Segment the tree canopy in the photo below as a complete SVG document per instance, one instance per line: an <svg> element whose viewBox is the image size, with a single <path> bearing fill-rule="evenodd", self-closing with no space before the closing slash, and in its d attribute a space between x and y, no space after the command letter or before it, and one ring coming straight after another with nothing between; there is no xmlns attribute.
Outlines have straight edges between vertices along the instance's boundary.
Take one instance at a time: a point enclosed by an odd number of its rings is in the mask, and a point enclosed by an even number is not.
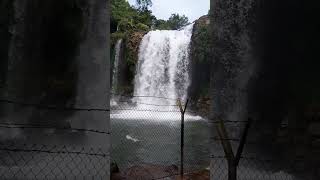
<svg viewBox="0 0 320 180"><path fill-rule="evenodd" d="M155 24L155 28L157 29L166 30L177 30L189 24L188 16L187 18L184 14L182 16L178 14L172 14L167 21L159 19L160 20L156 20Z"/></svg>
<svg viewBox="0 0 320 180"><path fill-rule="evenodd" d="M136 4L137 4L139 9L142 10L148 10L149 7L152 6L152 1L150 0L136 0Z"/></svg>
<svg viewBox="0 0 320 180"><path fill-rule="evenodd" d="M152 29L169 30L176 30L188 24L188 19L186 16L177 14L172 14L170 18L167 20L158 19L153 15L151 10L149 9L152 5L152 0L136 0L136 6L131 6L127 0L111 0L111 8L112 12L111 17L111 33L124 33L130 31L148 31Z"/></svg>
<svg viewBox="0 0 320 180"><path fill-rule="evenodd" d="M152 13L148 8L150 5L151 1L149 0L137 0L137 4L140 5L138 8L132 6L125 0L112 0L111 3L111 12L112 10L111 19L111 31L112 33L118 31L122 32L126 31L135 30L144 30L148 29L145 27L151 27L156 18L152 14ZM140 29L138 29L142 27L144 28Z"/></svg>
<svg viewBox="0 0 320 180"><path fill-rule="evenodd" d="M179 14L172 14L168 21L167 21L169 25L172 28L170 29L177 30L183 27L184 26L186 26L189 22L188 17L187 17L184 15L180 16Z"/></svg>

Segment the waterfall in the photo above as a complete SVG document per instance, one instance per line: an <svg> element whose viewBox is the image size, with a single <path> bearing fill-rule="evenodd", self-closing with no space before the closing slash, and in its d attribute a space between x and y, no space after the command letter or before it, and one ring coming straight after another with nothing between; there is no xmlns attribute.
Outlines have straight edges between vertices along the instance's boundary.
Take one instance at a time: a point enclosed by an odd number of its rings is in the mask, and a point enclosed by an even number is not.
<svg viewBox="0 0 320 180"><path fill-rule="evenodd" d="M115 56L113 68L112 83L112 92L113 94L111 100L111 105L115 105L117 104L116 102L115 95L113 95L117 93L118 86L119 72L120 56L121 51L122 39L119 39L116 44L115 47Z"/></svg>
<svg viewBox="0 0 320 180"><path fill-rule="evenodd" d="M113 93L117 93L118 83L119 70L120 56L120 52L122 43L122 39L119 39L116 44L115 47L115 55L113 71L112 86L112 91Z"/></svg>
<svg viewBox="0 0 320 180"><path fill-rule="evenodd" d="M171 99L153 98L137 98L137 101L143 101L144 103L164 105L175 104L174 99L178 99L185 100L187 96L187 89L190 83L188 70L189 60L189 47L191 40L193 25L193 23L180 30L158 30L150 32L144 36L140 45L138 62L136 71L134 91L134 96L146 96L170 98ZM145 106L137 104L139 106Z"/></svg>

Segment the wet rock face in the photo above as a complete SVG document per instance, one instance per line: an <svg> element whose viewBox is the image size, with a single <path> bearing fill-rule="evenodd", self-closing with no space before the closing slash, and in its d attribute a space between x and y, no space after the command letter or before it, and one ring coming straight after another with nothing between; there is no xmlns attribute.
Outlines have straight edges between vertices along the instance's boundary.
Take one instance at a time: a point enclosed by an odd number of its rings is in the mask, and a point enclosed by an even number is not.
<svg viewBox="0 0 320 180"><path fill-rule="evenodd" d="M138 61L138 57L139 49L140 44L144 36L147 32L133 32L129 34L127 39L126 40L126 47L128 50L129 51L128 54L129 55L131 59L129 60L136 62Z"/></svg>
<svg viewBox="0 0 320 180"><path fill-rule="evenodd" d="M193 105L192 103L193 108L202 109L205 111L210 112L205 107L201 107L197 102L202 101L206 101L209 95L208 93L209 91L211 66L210 49L210 31L209 33L210 21L209 16L203 16L196 20L193 28L193 32L190 47L190 73L191 83L188 90L188 96L192 99ZM207 105L204 106L208 107Z"/></svg>
<svg viewBox="0 0 320 180"><path fill-rule="evenodd" d="M211 97L214 99L212 108L214 116L230 120L240 119L245 117L246 109L241 107L242 104L246 104L246 94L243 93L246 88L251 75L252 75L256 63L249 52L251 51L250 32L249 28L251 17L249 16L254 7L254 0L246 1L231 1L233 0L219 1L220 0L211 2L211 7L212 37L211 41L212 45L212 55L211 57L213 62L212 66L212 84L213 88Z"/></svg>
<svg viewBox="0 0 320 180"><path fill-rule="evenodd" d="M1 38L0 47L0 96L2 96L4 92L4 89L6 85L6 79L8 71L8 52L10 43L11 35L10 30L9 28L12 23L13 18L12 17L13 9L11 1L5 0L7 1L1 1L0 4L0 12L2 12L0 18L0 40ZM2 117L4 112L3 111L3 104L0 104L0 117Z"/></svg>
<svg viewBox="0 0 320 180"><path fill-rule="evenodd" d="M147 32L141 31L137 32L134 32L128 33L122 44L121 50L120 53L120 62L119 73L120 71L119 78L119 83L120 89L119 89L121 94L131 94L132 96L134 85L134 78L136 69L136 65L138 61L139 47L142 40L144 36Z"/></svg>
<svg viewBox="0 0 320 180"><path fill-rule="evenodd" d="M8 54L9 44L11 36L11 33L9 32L9 28L12 23L12 14L13 10L12 3L9 1L1 1L0 4L0 10L1 14L0 21L0 37L1 41L0 48L0 60L1 58L0 65L0 87L4 88L3 87L6 82L6 78L8 63ZM1 93L1 88L0 91Z"/></svg>
<svg viewBox="0 0 320 180"><path fill-rule="evenodd" d="M1 1L1 8L6 9L5 11L1 11L1 24L0 37L6 41L1 41L1 51L0 55L3 60L1 63L1 81L6 83L6 92L7 98L26 102L43 104L60 105L64 106L67 102L71 106L75 97L75 93L77 85L77 66L75 66L75 60L79 46L85 32L84 13L85 2L75 1L50 0L45 2L39 0L23 1ZM38 115L32 115L31 122L40 123ZM50 122L59 124L61 122Z"/></svg>
<svg viewBox="0 0 320 180"><path fill-rule="evenodd" d="M319 55L317 45L320 40L319 34L316 30L319 24L316 19L318 13L316 4L298 1L254 0L248 1L216 0L211 4L212 12L211 16L213 24L212 29L213 64L212 87L212 118L218 117L228 120L246 120L249 115L258 122L252 127L257 136L268 141L259 141L268 144L271 149L280 150L278 145L270 144L271 138L277 138L281 122L288 121L288 136L291 146L281 147L280 151L289 153L289 158L294 159L294 156L302 153L293 151L289 149L305 149L303 156L307 159L308 146L305 142L310 142L310 133L308 128L311 121L305 115L307 107L319 108L319 82L316 78L316 73L320 63L314 59L319 59ZM317 159L320 155L315 153L313 157ZM305 167L313 163L308 160Z"/></svg>
<svg viewBox="0 0 320 180"><path fill-rule="evenodd" d="M107 23L101 19L106 19L107 15L106 5L108 1L66 0L50 0L46 1L38 0L27 0L11 1L5 0L0 2L0 56L1 60L0 65L0 83L6 81L6 88L2 90L8 99L37 104L60 106L72 106L78 103L84 106L89 101L102 101L95 97L103 91L93 90L87 87L97 87L93 83L102 83L99 79L101 74L107 71L105 64L100 67L101 59L106 59L107 40L106 35ZM44 116L51 117L56 115L48 112L44 111L44 115L29 112L25 117L30 117L29 122L40 123L52 123L58 125L68 126L63 119L73 114L73 112L66 112L51 121L42 119ZM6 111L9 117L13 110L13 106L7 106ZM102 106L103 102L98 102L99 106ZM90 82L85 78L91 78ZM100 23L99 28L96 23ZM87 83L82 83L82 81L87 81ZM100 50L103 48L105 53ZM100 34L103 30L104 34Z"/></svg>
<svg viewBox="0 0 320 180"><path fill-rule="evenodd" d="M258 21L255 27L256 37L254 45L254 52L260 64L257 70L257 77L251 84L249 94L249 108L252 113L260 116L261 130L272 137L277 137L275 129L279 127L279 122L286 118L288 122L288 146L281 149L291 159L296 159L299 157L304 160L305 166L295 168L303 172L313 171L313 167L319 166L320 158L319 148L312 146L312 141L317 139L313 134L319 122L319 115L320 95L319 80L316 76L320 62L314 59L319 59L318 46L320 37L316 30L320 24L315 20L319 13L316 9L317 5L313 3L306 3L298 1L271 1L262 3L257 14ZM312 115L307 115L310 110ZM270 130L265 132L266 127Z"/></svg>
<svg viewBox="0 0 320 180"><path fill-rule="evenodd" d="M35 88L30 88L29 94L23 96L38 96L39 92L48 94L52 99L46 99L47 103L60 104L64 104L66 100L72 97L75 90L77 73L76 65L74 66L79 47L80 42L84 39L83 34L85 31L84 22L83 7L84 5L71 0L65 1L48 1L46 2L33 0L27 3L26 6L26 25L24 35L24 59L28 59L29 62L24 64L26 70L29 75L25 81Z"/></svg>
<svg viewBox="0 0 320 180"><path fill-rule="evenodd" d="M87 148L93 147L102 153L109 154L110 137L71 131L68 127L82 129L93 129L109 133L109 112L85 111L78 109L109 109L108 89L109 61L108 57L109 45L109 17L110 13L108 8L109 0L0 0L0 87L4 81L6 86L0 89L0 99L16 103L0 102L0 123L20 124L27 126L37 126L38 128L1 128L1 145L12 144L11 148L37 148L41 146L41 150L48 149L55 151L49 147L67 147L68 150L83 147ZM34 155L26 153L24 155L32 166L47 161L46 156L37 159L37 163L28 157ZM57 163L61 168L66 167L67 162L62 162ZM108 171L101 171L100 175L109 177ZM99 164L108 170L109 162ZM51 129L40 128L42 126L49 127ZM24 168L18 163L17 168ZM59 172L51 172L53 176ZM42 177L46 174L38 174ZM16 178L21 179L18 174ZM108 162L108 157L104 158Z"/></svg>

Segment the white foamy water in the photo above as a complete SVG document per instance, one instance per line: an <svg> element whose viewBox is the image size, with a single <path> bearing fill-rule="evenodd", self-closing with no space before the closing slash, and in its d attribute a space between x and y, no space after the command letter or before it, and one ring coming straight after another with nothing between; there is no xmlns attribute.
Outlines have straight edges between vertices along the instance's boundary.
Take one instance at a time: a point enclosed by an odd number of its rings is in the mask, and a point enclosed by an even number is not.
<svg viewBox="0 0 320 180"><path fill-rule="evenodd" d="M125 105L126 110L122 110L124 106L115 111L112 111L110 115L112 119L127 119L146 120L177 121L181 121L181 114L177 105L177 99L179 99L183 102L185 102L187 97L187 90L190 84L189 71L189 51L193 27L193 23L180 30L161 30L151 31L144 36L139 47L138 62L137 64L134 85L134 94L135 98L131 99L136 105ZM196 116L186 113L185 118L186 121L201 120L201 116ZM114 75L120 73L115 70L114 69ZM114 82L112 86L117 86Z"/></svg>
<svg viewBox="0 0 320 180"><path fill-rule="evenodd" d="M177 111L158 111L150 110L150 108L146 109L148 110L141 110L141 111L137 109L128 110L120 110L112 111L110 114L110 118L113 119L131 119L147 121L153 121L174 122L181 121L181 113ZM185 121L193 121L204 120L201 116L197 116L186 113L185 116Z"/></svg>
<svg viewBox="0 0 320 180"><path fill-rule="evenodd" d="M119 39L116 44L115 47L115 55L113 71L112 80L112 93L115 94L117 93L118 85L119 70L120 58L120 52L122 43L122 39ZM113 95L111 99L111 104L112 106L116 106L117 104L117 100L115 96Z"/></svg>
<svg viewBox="0 0 320 180"><path fill-rule="evenodd" d="M191 40L193 25L192 24L181 30L160 30L152 31L145 35L140 45L139 58L136 71L134 91L134 95L139 96L164 97L165 98L135 98L135 102L143 102L144 104L137 103L138 108L144 109L145 108L150 108L150 105L145 104L169 105L164 109L173 109L174 106L169 106L176 104L176 101L171 99L181 99L183 102L187 96L187 89L190 83L188 70L189 60L189 47Z"/></svg>
<svg viewBox="0 0 320 180"><path fill-rule="evenodd" d="M127 135L126 134L126 139L131 141L136 142L134 143L141 141L137 139L132 137L133 136Z"/></svg>

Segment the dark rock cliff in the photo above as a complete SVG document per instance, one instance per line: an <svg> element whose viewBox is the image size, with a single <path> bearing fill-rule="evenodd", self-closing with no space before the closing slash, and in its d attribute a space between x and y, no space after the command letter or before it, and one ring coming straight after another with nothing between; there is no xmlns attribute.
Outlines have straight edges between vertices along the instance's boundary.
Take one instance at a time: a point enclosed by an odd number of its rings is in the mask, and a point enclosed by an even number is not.
<svg viewBox="0 0 320 180"><path fill-rule="evenodd" d="M204 113L209 112L209 92L211 66L210 47L210 31L209 33L210 21L209 16L203 16L196 20L194 24L190 47L190 76L191 82L190 86L188 90L188 96L191 100L191 104L192 108L199 110L204 111Z"/></svg>
<svg viewBox="0 0 320 180"><path fill-rule="evenodd" d="M13 5L10 1L6 0L8 1L1 1L0 4L0 12L2 12L0 18L0 37L1 41L0 46L0 96L2 96L4 92L6 84L6 79L8 71L8 63L9 61L8 52L10 45L11 33L9 28L13 22L13 16L12 18L13 10ZM4 105L0 103L0 117L2 117L4 112L2 112L3 110Z"/></svg>
<svg viewBox="0 0 320 180"><path fill-rule="evenodd" d="M320 39L318 31L319 23L316 19L320 7L313 3L298 1L272 1L255 0L247 1L217 0L211 3L212 37L212 52L213 68L211 92L212 101L212 119L222 118L224 120L246 120L250 117L256 120L249 136L259 142L257 146L262 157L270 155L282 160L282 168L290 166L297 172L306 172L313 177L303 176L307 179L319 179L318 169L320 160L320 149L317 145L319 139L317 135L319 122L319 81L317 74L320 64L316 59L319 59L318 44Z"/></svg>
<svg viewBox="0 0 320 180"><path fill-rule="evenodd" d="M107 0L0 0L0 134L0 152L1 179L45 179L51 177L59 179L84 178L92 177L102 179L110 178L109 169L109 159L110 139L107 133L87 133L86 129L95 130L102 132L110 132L109 119L109 58L109 21L110 13ZM78 162L71 160L67 160L73 153L76 160L84 157L79 154L94 153L107 154L102 158L91 160L91 166L104 170L91 172L89 166L77 166ZM44 170L35 174L30 172L33 170L25 167ZM75 168L80 172L86 172L86 174L72 173ZM56 171L51 167L55 167L64 171ZM17 173L12 173L13 167ZM75 151L80 152L76 156Z"/></svg>
<svg viewBox="0 0 320 180"><path fill-rule="evenodd" d="M138 61L139 46L144 36L147 32L143 31L134 31L132 32L128 32L124 35L122 36L123 42L120 51L119 70L118 89L118 93L127 95L131 95L133 94L134 82L134 78L136 69L136 65ZM115 54L115 53L116 52L112 53L113 59ZM114 45L113 44L112 51L114 51Z"/></svg>
<svg viewBox="0 0 320 180"><path fill-rule="evenodd" d="M101 20L107 17L107 10L106 1L66 0L50 0L46 1L38 0L29 0L9 1L5 0L0 2L0 36L1 40L0 45L0 76L1 87L0 91L1 99L8 99L14 101L35 104L42 106L47 106L70 107L78 105L84 106L89 101L98 101L97 96L101 96L102 89L96 90L88 89L95 86L93 82L99 84L104 88L103 93L105 95L107 87L105 80L99 80L101 74L106 72L106 65L102 66L99 65L101 59L105 59L105 64L107 64L106 55L107 40L106 38L107 20ZM68 118L75 114L71 111L61 111L58 113L55 111L11 104L1 103L3 114L6 118L1 118L1 121L16 121L20 123L27 123L70 127L71 125ZM96 81L84 82L91 78ZM106 102L98 102L100 107ZM22 117L12 118L16 114ZM97 28L98 22L101 29ZM91 76L83 75L87 73Z"/></svg>
<svg viewBox="0 0 320 180"><path fill-rule="evenodd" d="M4 34L6 41L1 42L2 60L1 69L2 67L8 76L2 76L6 85L6 92L7 98L25 102L56 105L64 105L68 102L72 104L73 99L75 95L77 72L76 66L74 66L75 58L79 44L83 38L84 23L84 19L82 15L82 9L86 3L77 3L70 1L40 1L34 0L32 1L13 1L7 2L7 7L11 7L10 14L11 21L7 21L2 27L10 28L10 33ZM34 123L60 123L58 122L42 121L40 117L33 116L29 119ZM1 13L6 13L6 11L1 11ZM5 63L10 61L10 64Z"/></svg>

